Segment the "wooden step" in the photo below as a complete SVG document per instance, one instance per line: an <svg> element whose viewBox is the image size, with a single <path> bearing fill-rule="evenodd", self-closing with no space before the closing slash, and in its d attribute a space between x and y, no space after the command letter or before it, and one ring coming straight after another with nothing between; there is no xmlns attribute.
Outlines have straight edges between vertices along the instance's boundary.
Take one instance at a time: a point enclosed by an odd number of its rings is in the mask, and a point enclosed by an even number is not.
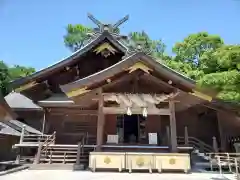
<svg viewBox="0 0 240 180"><path fill-rule="evenodd" d="M44 156L49 158L51 157L52 158L64 158L64 155L46 155L48 156ZM65 159L70 158L75 158L76 160L77 156L75 155L65 155Z"/></svg>
<svg viewBox="0 0 240 180"><path fill-rule="evenodd" d="M68 154L77 154L77 151L62 151L56 150L58 151L52 150L48 150L47 153L50 153L52 151L54 153L62 153L66 152ZM44 151L43 153L45 153Z"/></svg>
<svg viewBox="0 0 240 180"><path fill-rule="evenodd" d="M66 150L77 150L77 147L63 147L59 146L61 147L48 146L48 149L56 149L61 150L59 149Z"/></svg>
<svg viewBox="0 0 240 180"><path fill-rule="evenodd" d="M46 162L50 163L51 161L51 163L58 162L62 162L65 163L63 162L68 163L70 162L75 163L76 161L76 159L65 159L65 160L61 158L57 159L41 159L41 162Z"/></svg>

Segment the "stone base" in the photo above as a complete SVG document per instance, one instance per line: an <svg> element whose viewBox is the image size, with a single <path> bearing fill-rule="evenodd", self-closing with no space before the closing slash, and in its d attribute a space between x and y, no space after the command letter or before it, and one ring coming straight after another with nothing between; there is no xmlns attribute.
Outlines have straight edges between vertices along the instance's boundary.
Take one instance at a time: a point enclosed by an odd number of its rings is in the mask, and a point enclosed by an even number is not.
<svg viewBox="0 0 240 180"><path fill-rule="evenodd" d="M74 172L75 171L84 170L85 169L85 165L83 164L74 164L73 167Z"/></svg>

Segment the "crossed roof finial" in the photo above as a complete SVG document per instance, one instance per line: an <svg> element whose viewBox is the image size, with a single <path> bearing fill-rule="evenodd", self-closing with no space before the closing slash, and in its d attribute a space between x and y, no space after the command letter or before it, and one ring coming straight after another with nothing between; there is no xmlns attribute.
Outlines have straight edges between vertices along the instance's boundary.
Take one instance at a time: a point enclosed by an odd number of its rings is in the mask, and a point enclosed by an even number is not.
<svg viewBox="0 0 240 180"><path fill-rule="evenodd" d="M108 31L112 32L116 32L120 25L127 21L129 19L129 15L127 15L123 18L117 21L114 25L110 24L104 24L95 18L92 14L88 13L88 17L92 22L98 26L100 32L104 32L102 31L106 30L105 27L107 28Z"/></svg>

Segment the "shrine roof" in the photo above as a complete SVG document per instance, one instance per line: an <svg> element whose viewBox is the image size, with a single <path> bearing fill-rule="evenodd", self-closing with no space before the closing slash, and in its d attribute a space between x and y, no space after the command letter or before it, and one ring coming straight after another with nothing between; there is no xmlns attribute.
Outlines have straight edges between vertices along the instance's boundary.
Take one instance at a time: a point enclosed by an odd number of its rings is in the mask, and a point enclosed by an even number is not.
<svg viewBox="0 0 240 180"><path fill-rule="evenodd" d="M4 97L0 94L0 108L1 106L3 111L4 109L5 113L6 111L8 115L12 118L16 117L16 115L12 110L8 103L6 101ZM1 112L1 108L0 110ZM1 122L1 118L0 120Z"/></svg>
<svg viewBox="0 0 240 180"><path fill-rule="evenodd" d="M5 95L5 100L11 108L17 110L15 109L19 109L36 110L42 110L42 108L36 104L30 99L20 93L14 92L9 93L6 97Z"/></svg>
<svg viewBox="0 0 240 180"><path fill-rule="evenodd" d="M75 89L87 87L95 83L97 83L105 80L118 74L127 70L137 63L142 63L153 70L169 78L169 80L174 80L191 88L195 87L195 81L179 73L168 67L162 63L158 62L150 56L145 54L142 52L137 52L127 57L121 61L103 70L91 75L73 82L61 86L62 91L66 93L67 92Z"/></svg>

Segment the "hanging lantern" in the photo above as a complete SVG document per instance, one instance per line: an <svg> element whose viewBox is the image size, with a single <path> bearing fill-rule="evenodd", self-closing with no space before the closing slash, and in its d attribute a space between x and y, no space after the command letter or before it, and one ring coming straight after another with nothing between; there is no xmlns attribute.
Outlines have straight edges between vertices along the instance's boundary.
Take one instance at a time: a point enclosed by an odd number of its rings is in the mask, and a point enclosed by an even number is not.
<svg viewBox="0 0 240 180"><path fill-rule="evenodd" d="M130 116L132 115L132 112L129 106L127 109L127 115Z"/></svg>
<svg viewBox="0 0 240 180"><path fill-rule="evenodd" d="M147 108L143 108L143 109L142 113L143 117L147 117Z"/></svg>

